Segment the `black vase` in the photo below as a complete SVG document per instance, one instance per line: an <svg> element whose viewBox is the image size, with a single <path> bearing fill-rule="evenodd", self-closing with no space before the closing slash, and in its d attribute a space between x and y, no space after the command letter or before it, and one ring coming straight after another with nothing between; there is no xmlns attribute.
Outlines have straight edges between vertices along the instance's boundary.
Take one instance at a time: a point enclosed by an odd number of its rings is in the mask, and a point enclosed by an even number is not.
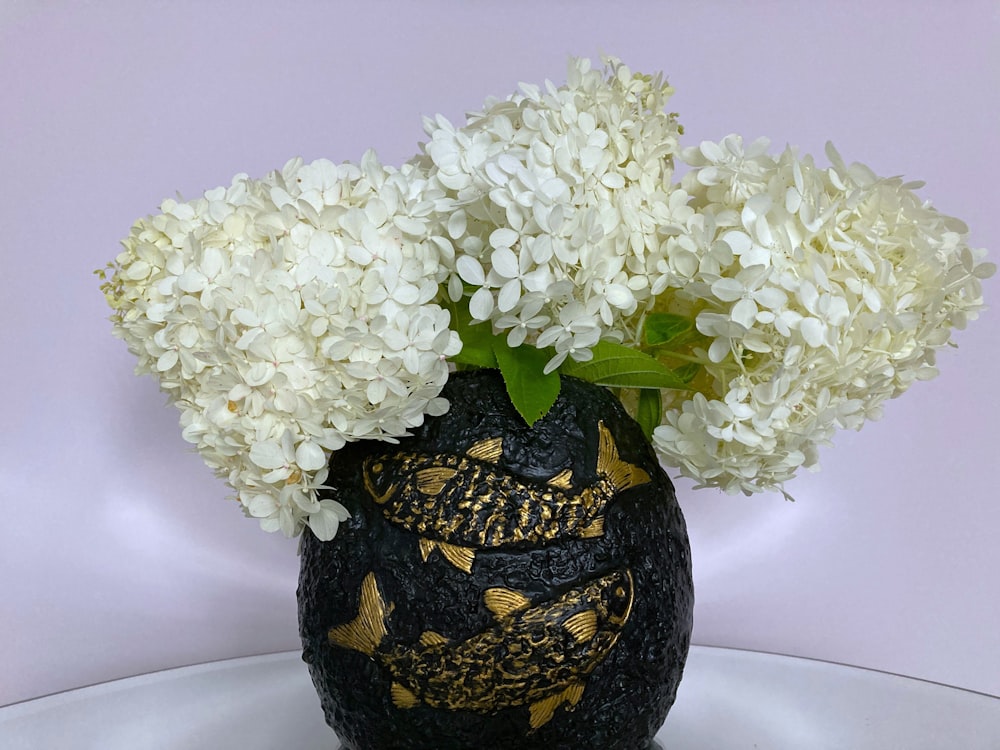
<svg viewBox="0 0 1000 750"><path fill-rule="evenodd" d="M307 531L303 539L298 598L303 653L328 722L347 750L583 750L647 750L674 701L689 646L693 605L690 553L685 524L672 487L641 430L607 389L564 376L556 405L530 428L513 408L498 372L483 370L452 375L444 391L452 407L396 444L368 441L349 445L330 459L329 492L352 512L333 541L320 542Z"/></svg>

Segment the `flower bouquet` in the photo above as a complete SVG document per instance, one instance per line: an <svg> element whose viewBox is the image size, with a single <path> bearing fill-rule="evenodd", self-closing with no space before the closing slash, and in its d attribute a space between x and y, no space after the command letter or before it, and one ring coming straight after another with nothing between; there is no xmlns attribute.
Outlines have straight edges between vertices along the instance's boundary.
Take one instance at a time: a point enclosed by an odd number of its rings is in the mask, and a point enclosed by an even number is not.
<svg viewBox="0 0 1000 750"><path fill-rule="evenodd" d="M783 492L798 468L816 468L819 448L840 428L857 429L915 381L936 375L935 352L982 309L981 281L996 269L966 243L966 226L919 199L914 184L847 162L828 144L825 167L790 147L774 154L763 139L746 145L739 135L682 149L677 115L664 110L673 90L661 76L636 74L617 59L571 61L565 85L526 85L505 99L490 99L460 127L439 116L423 122L427 140L408 164L385 167L371 151L356 164L294 159L261 180L242 175L190 202L166 200L157 215L137 221L116 260L102 273L115 330L180 410L183 435L233 489L243 512L267 530L327 542L373 503L397 504L395 523L409 513L426 570L439 550L450 575L469 576L477 559L487 568L489 545L433 537L463 513L450 495L464 469L440 462L419 469L390 452L455 409L461 370L496 370L517 429L542 429L572 382L592 383L629 413L644 445L625 450L631 438L611 434L611 417L595 417L577 452L594 453L579 467L560 453L545 471L485 437L450 453L476 466L482 487L487 463L519 464L524 485L572 495L581 474L614 484L611 498L572 541L576 546L607 536L615 498L656 474L637 457L651 444L658 461L705 486L732 493ZM402 630L393 631L388 577L354 571L340 626L325 628L332 644L374 660ZM530 705L526 733L541 738L551 719L576 707L587 680L579 676L513 698L493 684L500 709L458 703L478 714L503 714L505 706ZM394 674L383 702L407 715L452 705ZM502 622L568 595L565 580L550 597L494 593L483 601ZM570 631L580 643L598 637L603 621L579 615ZM401 745L366 743L373 730L335 724L353 748ZM403 479L381 483L372 466L400 462ZM558 539L520 534L530 555ZM423 635L422 648L442 650L456 636ZM673 699L672 688L648 721L654 732ZM416 521L409 488L429 509ZM353 480L331 480L349 464L359 465ZM630 563L627 586L638 587L641 565ZM480 391L469 403L473 413L493 397ZM351 630L354 614L376 629ZM568 552L576 560L591 554L578 546ZM356 480L362 501L343 488ZM503 588L477 583L476 595Z"/></svg>

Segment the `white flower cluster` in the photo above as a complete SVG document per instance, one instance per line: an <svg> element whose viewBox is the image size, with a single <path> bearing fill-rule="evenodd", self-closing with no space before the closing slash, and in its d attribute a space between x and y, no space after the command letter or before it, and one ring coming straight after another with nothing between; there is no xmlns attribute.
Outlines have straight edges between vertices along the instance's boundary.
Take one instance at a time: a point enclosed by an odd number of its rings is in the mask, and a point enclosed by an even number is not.
<svg viewBox="0 0 1000 750"><path fill-rule="evenodd" d="M448 406L439 394L449 374L446 359L461 350L458 334L449 329L449 313L434 302L447 272L441 261L441 240L430 235L434 192L411 166L398 171L382 167L370 152L359 165L293 161L261 181L237 175L230 187L216 189L191 202L164 201L160 214L136 222L103 288L115 312L115 331L139 359L137 372L152 372L180 410L184 438L196 445L206 462L232 485L247 515L258 518L263 528L293 536L307 523L319 539L331 539L348 512L333 499L318 500L317 490L325 480L330 453L352 440L397 438Z"/></svg>
<svg viewBox="0 0 1000 750"><path fill-rule="evenodd" d="M663 424L654 431L654 443L664 460L702 484L745 493L781 487L797 468L816 464L816 449L839 428L859 429L865 419L879 417L882 401L900 394L915 381L935 376L935 351L949 342L950 330L975 317L982 304L980 281L996 269L982 260L984 252L967 247L964 224L924 204L900 178L879 178L863 165L846 166L830 145L827 150L832 166L823 170L790 149L773 159L764 140L745 148L737 135L682 153L694 168L681 183L694 211L683 234L671 239L665 262L670 284L658 305L689 316L712 343L699 354L705 363L702 393L670 395Z"/></svg>
<svg viewBox="0 0 1000 750"><path fill-rule="evenodd" d="M308 525L320 539L331 539L348 512L332 498L319 499L332 452L353 440L394 440L448 407L440 394L469 319L517 346L550 351L544 372L593 359L598 341L618 342L643 351L625 363L689 388L662 391L663 417L652 438L662 459L704 485L743 493L782 488L798 468L815 466L818 449L834 432L879 416L882 402L935 373L935 351L982 308L981 281L996 269L966 244L966 227L923 202L899 178L879 178L863 165L847 166L830 146L828 169L789 149L773 157L762 139L745 148L737 135L682 152L692 170L676 185L672 175L680 130L674 115L662 111L673 90L661 78L635 74L615 58L598 71L586 60L572 60L566 85L526 86L505 100L490 100L460 128L440 116L424 123L429 139L418 156L398 170L383 167L371 152L357 165L293 161L260 181L242 176L192 202L165 201L159 214L137 222L104 282L118 334L179 407L184 436L233 487L247 515L292 537ZM608 344L587 368L595 372L618 356ZM533 378L540 363L507 353L513 361ZM469 306L452 322L446 300ZM465 364L483 363L472 343Z"/></svg>
<svg viewBox="0 0 1000 750"><path fill-rule="evenodd" d="M639 320L663 286L661 266L664 231L691 214L682 197L669 191L679 131L675 116L662 110L673 90L660 78L635 74L615 58L606 58L604 71L592 69L589 60L571 60L567 82L563 87L522 85L519 93L500 101L488 100L483 111L470 114L466 125L458 129L441 116L424 122L429 139L420 162L453 202L443 221L442 232L452 238L458 251L448 289L454 302L470 293L469 311L473 320L491 322L513 348L525 343L555 351L545 370L552 371L569 356L578 361L590 359L592 346L602 339L634 343Z"/></svg>

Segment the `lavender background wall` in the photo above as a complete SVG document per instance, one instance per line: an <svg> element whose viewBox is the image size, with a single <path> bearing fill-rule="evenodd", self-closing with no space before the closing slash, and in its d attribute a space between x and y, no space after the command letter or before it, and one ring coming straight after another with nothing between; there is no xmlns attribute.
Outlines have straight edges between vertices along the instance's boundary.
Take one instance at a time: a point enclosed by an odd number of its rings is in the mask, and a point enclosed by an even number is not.
<svg viewBox="0 0 1000 750"><path fill-rule="evenodd" d="M520 81L562 80L567 55L617 54L637 70L666 70L691 144L736 132L797 144L820 157L829 138L848 160L868 162L877 172L927 180L924 196L970 223L974 245L1000 246L997 176L1000 165L1000 12L995 2L525 2L270 3L226 2L77 2L6 0L0 7L0 414L0 704L159 668L295 648L296 543L262 532L223 497L228 493L181 440L176 418L150 378L134 378L132 358L111 334L93 270L112 258L132 221L178 191L190 198L242 171L258 177L294 155L356 160L370 146L388 163L400 163L415 151L422 115L441 112L455 120L489 94L507 94ZM801 655L881 669L1000 695L1000 505L995 477L1000 449L996 353L1000 347L1000 281L985 283L992 310L957 339L961 349L941 355L942 375L887 406L885 420L841 437L823 453L823 471L792 482L793 505L776 496L730 497L678 483L693 541L697 591L695 642Z"/></svg>

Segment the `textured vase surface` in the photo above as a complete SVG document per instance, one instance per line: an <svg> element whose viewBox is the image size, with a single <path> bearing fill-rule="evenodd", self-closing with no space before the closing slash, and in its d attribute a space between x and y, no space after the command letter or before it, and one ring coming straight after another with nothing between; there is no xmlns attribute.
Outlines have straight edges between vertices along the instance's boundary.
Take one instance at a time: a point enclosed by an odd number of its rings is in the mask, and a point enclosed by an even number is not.
<svg viewBox="0 0 1000 750"><path fill-rule="evenodd" d="M689 647L693 601L689 547L684 522L671 485L637 424L608 390L566 377L554 408L530 428L515 411L496 371L453 374L444 391L452 406L446 415L431 419L398 444L368 441L350 445L333 456L328 485L352 515L331 542L320 542L307 531L303 539L298 597L303 652L328 722L348 750L580 749L647 750L674 700Z"/></svg>

